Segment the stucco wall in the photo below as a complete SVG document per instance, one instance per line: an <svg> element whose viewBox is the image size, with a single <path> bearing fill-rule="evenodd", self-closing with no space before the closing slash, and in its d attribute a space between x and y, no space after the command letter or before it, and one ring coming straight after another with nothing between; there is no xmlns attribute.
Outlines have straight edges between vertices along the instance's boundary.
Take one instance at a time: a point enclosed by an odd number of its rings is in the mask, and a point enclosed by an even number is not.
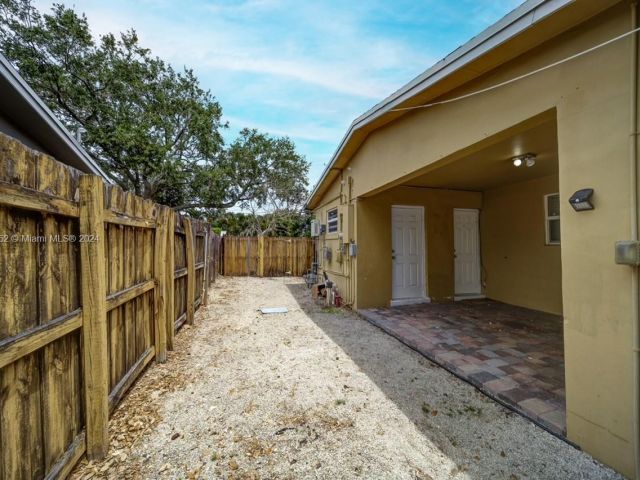
<svg viewBox="0 0 640 480"><path fill-rule="evenodd" d="M327 211L337 207L339 211L339 219L342 219L342 224L339 224L339 233L328 233L320 236L316 244L316 256L319 266L319 273L326 272L328 277L336 286L345 304L351 304L355 299L355 259L346 254L341 252L341 245L349 242L349 228L347 222L354 219L349 218L349 201L348 188L344 187L338 180L329 189L324 200L313 213L314 218L322 225L327 225ZM324 248L331 249L331 259L325 259L323 253Z"/></svg>
<svg viewBox="0 0 640 480"><path fill-rule="evenodd" d="M485 191L480 219L483 273L486 295L490 298L512 304L558 314L562 314L562 290L561 245L546 245L544 195L558 192L558 175L546 177L513 184Z"/></svg>
<svg viewBox="0 0 640 480"><path fill-rule="evenodd" d="M379 260L389 255L388 212L375 210L376 194L446 162L454 161L490 139L509 134L509 129L544 112L552 111L557 117L562 241L562 307L564 322L568 438L596 457L627 475L634 476L633 425L634 416L632 345L633 321L632 270L613 262L613 248L616 241L631 238L630 110L632 102L630 77L632 38L626 38L594 52L504 87L456 102L411 113L371 133L350 161L354 198L358 198L356 235L359 246L356 282L359 308L377 304L389 299L389 262ZM582 51L630 30L631 22L629 1L624 2L449 94L453 96L472 91L509 79ZM578 213L573 211L567 201L572 192L585 187L595 188L595 211ZM427 219L426 228L430 230L431 219Z"/></svg>
<svg viewBox="0 0 640 480"><path fill-rule="evenodd" d="M358 246L357 269L357 308L367 308L381 306L388 306L392 296L391 285L391 271L392 267L391 252L391 205L408 205L423 206L425 211L424 227L426 256L425 263L427 295L435 300L447 300L453 297L454 284L453 271L453 208L481 208L482 194L478 192L470 192L434 189L403 187L397 187L374 196L358 200L357 207L358 218L357 223Z"/></svg>

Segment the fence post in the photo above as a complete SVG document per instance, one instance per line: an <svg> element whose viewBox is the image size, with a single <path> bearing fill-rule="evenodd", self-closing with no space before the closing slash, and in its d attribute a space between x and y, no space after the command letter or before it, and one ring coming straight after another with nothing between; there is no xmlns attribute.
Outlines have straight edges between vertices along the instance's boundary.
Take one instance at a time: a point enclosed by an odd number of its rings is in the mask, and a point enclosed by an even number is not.
<svg viewBox="0 0 640 480"><path fill-rule="evenodd" d="M154 275L156 282L156 290L154 295L155 305L155 348L156 362L161 363L166 362L167 354L166 325L168 318L166 300L167 291L166 252L167 245L166 238L166 234L168 219L168 207L160 206L157 214L154 244Z"/></svg>
<svg viewBox="0 0 640 480"><path fill-rule="evenodd" d="M175 220L176 216L173 210L169 208L168 212L166 238L167 247L166 256L166 279L167 283L166 296L166 310L167 314L165 327L166 329L166 340L168 349L172 351L174 347L175 325L175 280L174 276L175 272Z"/></svg>
<svg viewBox="0 0 640 480"><path fill-rule="evenodd" d="M264 277L264 237L265 236L262 235L258 236L258 277Z"/></svg>
<svg viewBox="0 0 640 480"><path fill-rule="evenodd" d="M189 217L184 217L183 222L185 232L186 246L187 276L187 300L186 305L187 315L186 320L187 324L194 324L194 307L195 285L195 264L194 245L193 230L191 220Z"/></svg>
<svg viewBox="0 0 640 480"><path fill-rule="evenodd" d="M209 227L207 226L205 230L204 245L204 259L203 282L202 301L202 305L206 306L208 303L209 272L209 243L210 239L209 232Z"/></svg>
<svg viewBox="0 0 640 480"><path fill-rule="evenodd" d="M80 204L79 233L93 240L80 242L81 280L83 323L82 329L83 349L83 361L86 427L86 451L88 459L102 459L106 454L109 446L108 431L108 416L109 372L107 347L106 276L104 236L104 184L99 177L91 175L81 175L79 182Z"/></svg>
<svg viewBox="0 0 640 480"><path fill-rule="evenodd" d="M226 250L226 235L221 238L219 255L220 257L220 264L219 269L221 273L222 276L227 275L227 271Z"/></svg>

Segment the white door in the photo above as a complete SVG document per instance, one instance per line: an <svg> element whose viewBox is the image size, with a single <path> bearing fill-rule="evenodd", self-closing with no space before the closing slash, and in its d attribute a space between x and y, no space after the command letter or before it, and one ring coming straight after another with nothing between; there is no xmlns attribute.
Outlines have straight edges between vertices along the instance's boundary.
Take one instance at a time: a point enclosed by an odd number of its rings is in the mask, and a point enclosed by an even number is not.
<svg viewBox="0 0 640 480"><path fill-rule="evenodd" d="M479 211L468 209L454 209L454 248L455 280L455 295L481 295L481 288L480 253L479 229Z"/></svg>
<svg viewBox="0 0 640 480"><path fill-rule="evenodd" d="M423 207L401 206L392 206L392 291L393 299L392 304L413 303L425 300L424 265L424 232L423 223L424 211Z"/></svg>

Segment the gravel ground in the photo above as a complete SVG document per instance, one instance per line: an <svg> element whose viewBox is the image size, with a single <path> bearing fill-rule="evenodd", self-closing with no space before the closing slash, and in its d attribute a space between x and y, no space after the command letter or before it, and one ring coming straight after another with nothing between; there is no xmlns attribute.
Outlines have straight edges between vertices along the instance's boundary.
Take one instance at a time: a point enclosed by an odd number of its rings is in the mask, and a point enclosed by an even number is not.
<svg viewBox="0 0 640 480"><path fill-rule="evenodd" d="M195 326L182 331L167 364L151 366L115 413L111 434L113 446L105 462L80 464L74 478L281 478L498 479L619 478L615 473L574 448L485 397L471 387L350 312L314 305L305 286L296 279L220 278L210 292L210 304L199 311ZM287 306L288 314L261 315L258 307Z"/></svg>

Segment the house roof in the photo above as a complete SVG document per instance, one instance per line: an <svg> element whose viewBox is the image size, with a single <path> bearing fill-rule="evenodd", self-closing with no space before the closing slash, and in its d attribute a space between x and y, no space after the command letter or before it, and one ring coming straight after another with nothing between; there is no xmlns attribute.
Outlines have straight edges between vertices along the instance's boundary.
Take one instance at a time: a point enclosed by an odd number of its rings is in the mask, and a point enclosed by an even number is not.
<svg viewBox="0 0 640 480"><path fill-rule="evenodd" d="M371 131L394 120L408 112L394 109L420 105L472 79L574 26L616 3L619 0L604 0L597 2L586 0L527 0L511 12L390 95L353 121L338 146L331 160L324 170L307 201L306 208L314 208L337 173L356 151ZM481 68L475 65L484 60L486 64ZM508 44L517 44L514 48L505 48Z"/></svg>
<svg viewBox="0 0 640 480"><path fill-rule="evenodd" d="M58 160L78 169L83 172L98 175L109 181L109 178L96 162L84 149L69 131L61 123L4 56L0 53L0 90L2 97L0 104L0 114L7 119L47 153L53 156Z"/></svg>

